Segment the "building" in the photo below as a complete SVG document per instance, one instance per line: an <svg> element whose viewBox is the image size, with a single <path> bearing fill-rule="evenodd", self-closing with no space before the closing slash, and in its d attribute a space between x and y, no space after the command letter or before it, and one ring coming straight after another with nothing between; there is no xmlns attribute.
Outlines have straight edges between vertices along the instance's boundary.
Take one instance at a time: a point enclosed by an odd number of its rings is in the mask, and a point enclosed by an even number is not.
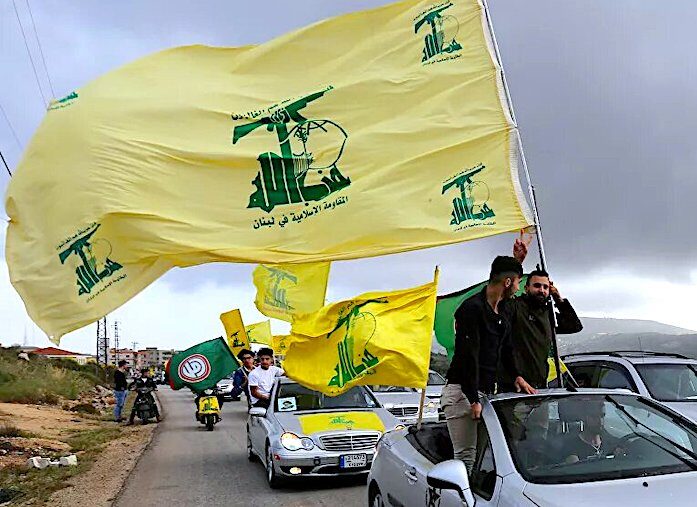
<svg viewBox="0 0 697 507"><path fill-rule="evenodd" d="M108 357L108 364L115 366L117 366L118 361L125 360L128 366L133 369L137 368L137 358L138 352L131 349L125 348L116 349L110 347Z"/></svg>
<svg viewBox="0 0 697 507"><path fill-rule="evenodd" d="M167 362L177 351L172 349L168 350L162 350L155 347L147 347L147 348L139 350L137 360L138 368L147 368L164 369L164 367Z"/></svg>
<svg viewBox="0 0 697 507"><path fill-rule="evenodd" d="M72 352L54 347L46 347L44 348L37 348L31 351L31 353L52 359L70 359L75 361L79 364L86 364L89 362L95 362L96 360L94 355Z"/></svg>

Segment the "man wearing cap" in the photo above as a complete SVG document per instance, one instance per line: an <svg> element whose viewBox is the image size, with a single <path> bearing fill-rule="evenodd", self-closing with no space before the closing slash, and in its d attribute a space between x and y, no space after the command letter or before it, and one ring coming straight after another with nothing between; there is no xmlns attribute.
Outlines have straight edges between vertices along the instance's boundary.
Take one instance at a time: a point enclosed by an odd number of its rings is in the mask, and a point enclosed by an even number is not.
<svg viewBox="0 0 697 507"><path fill-rule="evenodd" d="M515 390L530 393L536 392L518 373L513 358L510 338L511 324L503 312L502 302L510 298L518 289L523 270L522 265L515 257L499 256L493 261L488 284L481 292L465 300L455 313L455 346L453 358L447 374L447 384L443 390L441 401L453 447L455 459L462 459L470 473L475 460L477 437L477 427L481 414L480 395L493 394L496 388L497 372L499 361L503 364L506 371L513 376Z"/></svg>

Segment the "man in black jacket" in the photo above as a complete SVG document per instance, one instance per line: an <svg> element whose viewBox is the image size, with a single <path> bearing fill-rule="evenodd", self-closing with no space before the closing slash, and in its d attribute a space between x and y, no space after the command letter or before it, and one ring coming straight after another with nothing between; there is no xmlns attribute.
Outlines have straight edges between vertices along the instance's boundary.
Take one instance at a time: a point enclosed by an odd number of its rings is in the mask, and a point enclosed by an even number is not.
<svg viewBox="0 0 697 507"><path fill-rule="evenodd" d="M447 383L442 392L441 401L454 451L454 457L463 461L470 473L474 463L476 451L477 427L482 408L480 401L480 394L493 394L496 387L497 371L500 360L513 377L516 390L531 393L536 392L517 371L513 358L510 337L511 325L502 311L502 303L511 297L518 289L523 270L520 262L512 257L499 256L493 261L488 285L479 293L465 300L455 313L455 348L453 358L447 374Z"/></svg>
<svg viewBox="0 0 697 507"><path fill-rule="evenodd" d="M524 294L507 302L505 311L512 325L511 338L516 373L522 375L534 388L547 388L548 366L547 360L552 344L552 325L549 312L549 295L553 298L557 310L556 317L557 321L556 334L570 334L580 332L583 327L573 308L567 299L562 298L559 292L549 279L549 275L544 270L535 270L530 273L527 280ZM501 365L499 384L500 391L515 392L515 377L509 368Z"/></svg>

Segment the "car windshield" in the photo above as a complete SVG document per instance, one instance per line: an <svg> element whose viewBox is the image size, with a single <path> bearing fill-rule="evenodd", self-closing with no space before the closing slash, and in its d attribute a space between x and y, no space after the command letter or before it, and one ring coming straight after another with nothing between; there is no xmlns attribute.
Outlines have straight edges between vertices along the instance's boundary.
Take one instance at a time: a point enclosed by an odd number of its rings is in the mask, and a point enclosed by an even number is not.
<svg viewBox="0 0 697 507"><path fill-rule="evenodd" d="M429 372L428 379L428 385L445 385L446 381L441 375L436 372Z"/></svg>
<svg viewBox="0 0 697 507"><path fill-rule="evenodd" d="M636 368L652 397L661 401L697 401L697 371L694 364L637 364Z"/></svg>
<svg viewBox="0 0 697 507"><path fill-rule="evenodd" d="M279 412L304 411L326 409L369 408L374 408L379 406L377 402L369 392L364 387L354 387L343 393L337 396L328 396L295 383L282 383L279 387L276 397L275 404L275 410Z"/></svg>
<svg viewBox="0 0 697 507"><path fill-rule="evenodd" d="M517 469L528 482L548 484L564 484L646 476L697 470L697 426L660 408L654 402L640 397L617 394L575 394L566 396L531 397L494 401L494 407L505 434L509 449Z"/></svg>
<svg viewBox="0 0 697 507"><path fill-rule="evenodd" d="M370 386L373 392L378 393L387 393L408 392L415 392L415 389L407 387L397 386L374 385Z"/></svg>

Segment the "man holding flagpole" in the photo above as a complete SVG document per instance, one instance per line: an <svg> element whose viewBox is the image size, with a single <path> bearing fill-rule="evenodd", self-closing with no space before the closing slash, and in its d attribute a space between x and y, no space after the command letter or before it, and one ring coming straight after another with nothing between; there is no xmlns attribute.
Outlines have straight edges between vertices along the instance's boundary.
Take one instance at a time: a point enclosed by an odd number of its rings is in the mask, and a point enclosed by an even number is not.
<svg viewBox="0 0 697 507"><path fill-rule="evenodd" d="M493 261L488 284L482 291L464 301L455 314L455 348L453 358L447 374L447 384L443 390L441 401L454 450L454 457L463 461L470 473L475 460L477 437L477 427L481 414L480 395L495 393L499 360L513 377L516 390L531 393L536 392L517 371L513 358L511 343L511 325L503 311L503 302L511 297L518 289L523 270L521 262L514 257L500 256ZM517 240L514 249L517 258L520 247Z"/></svg>

